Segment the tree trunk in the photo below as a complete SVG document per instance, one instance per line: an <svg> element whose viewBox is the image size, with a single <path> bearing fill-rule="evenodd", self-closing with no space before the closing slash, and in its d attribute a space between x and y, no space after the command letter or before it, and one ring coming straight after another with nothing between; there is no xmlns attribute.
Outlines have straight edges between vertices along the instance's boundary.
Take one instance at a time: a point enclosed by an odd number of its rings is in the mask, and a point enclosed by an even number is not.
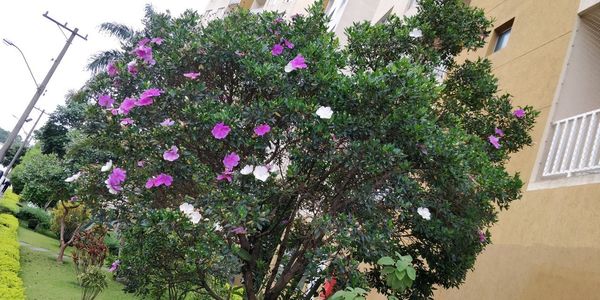
<svg viewBox="0 0 600 300"><path fill-rule="evenodd" d="M65 250L67 246L67 244L64 240L65 222L66 214L68 213L68 209L63 205L65 212L61 218L60 219L60 248L59 253L57 257L57 262L62 264L64 262L63 259Z"/></svg>

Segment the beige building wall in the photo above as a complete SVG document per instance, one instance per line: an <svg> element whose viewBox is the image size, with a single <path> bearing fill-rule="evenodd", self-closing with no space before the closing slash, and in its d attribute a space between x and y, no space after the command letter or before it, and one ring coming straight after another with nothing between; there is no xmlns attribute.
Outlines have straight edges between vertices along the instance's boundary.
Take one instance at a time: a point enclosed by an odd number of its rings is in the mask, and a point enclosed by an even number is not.
<svg viewBox="0 0 600 300"><path fill-rule="evenodd" d="M465 284L458 289L437 291L436 299L600 299L600 184L586 184L575 186L559 186L550 180L546 186L536 190L529 189L539 170L535 163L543 160L544 150L547 146L551 120L575 113L599 107L597 71L599 66L594 48L584 41L594 41L597 45L600 40L593 38L588 29L582 28L578 12L588 9L597 1L559 0L472 0L471 5L484 8L488 17L496 19L496 27L514 18L511 35L507 47L492 54L496 36L492 35L486 49L466 55L472 59L481 56L488 56L492 61L501 89L514 95L514 105L531 105L542 112L533 131L534 145L513 156L509 165L509 171L519 172L524 180L529 179L522 199L514 203L509 210L500 213L498 223L491 229L493 241L479 257L473 271L469 273ZM574 104L578 101L586 105Z"/></svg>

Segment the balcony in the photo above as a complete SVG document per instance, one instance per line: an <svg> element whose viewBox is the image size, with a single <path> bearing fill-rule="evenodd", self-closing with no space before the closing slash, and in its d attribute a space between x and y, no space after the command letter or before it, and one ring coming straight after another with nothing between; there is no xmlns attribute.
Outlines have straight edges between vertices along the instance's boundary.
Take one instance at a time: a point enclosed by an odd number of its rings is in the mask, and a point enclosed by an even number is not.
<svg viewBox="0 0 600 300"><path fill-rule="evenodd" d="M598 155L600 140L600 109L599 109L553 122L553 132L549 151L544 166L542 177L561 176L570 177L575 174L583 174L600 172L600 163Z"/></svg>

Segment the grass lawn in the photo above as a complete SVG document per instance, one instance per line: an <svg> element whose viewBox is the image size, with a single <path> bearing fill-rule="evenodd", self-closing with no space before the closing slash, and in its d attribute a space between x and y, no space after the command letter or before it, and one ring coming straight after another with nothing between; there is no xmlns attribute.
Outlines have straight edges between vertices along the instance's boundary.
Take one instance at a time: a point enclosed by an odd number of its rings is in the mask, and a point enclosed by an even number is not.
<svg viewBox="0 0 600 300"><path fill-rule="evenodd" d="M71 250L67 249L65 257L65 263L62 265L57 264L55 259L59 248L59 244L57 240L51 238L19 226L18 233L18 240L29 245L21 245L21 271L20 275L23 280L25 288L26 299L33 300L79 300L81 297L81 289L77 283L73 264L69 255ZM120 300L139 299L133 295L122 292L122 285L112 280L112 276L107 272L108 287L95 299L100 300ZM48 249L50 251L35 251L31 247Z"/></svg>

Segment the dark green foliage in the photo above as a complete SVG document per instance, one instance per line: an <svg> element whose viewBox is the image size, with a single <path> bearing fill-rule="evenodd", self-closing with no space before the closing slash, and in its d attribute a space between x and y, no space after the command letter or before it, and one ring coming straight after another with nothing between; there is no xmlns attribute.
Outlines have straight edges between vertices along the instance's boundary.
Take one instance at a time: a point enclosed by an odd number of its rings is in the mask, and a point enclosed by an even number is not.
<svg viewBox="0 0 600 300"><path fill-rule="evenodd" d="M64 168L61 160L54 154L42 154L39 147L33 147L24 157L22 162L11 172L10 177L13 187L14 192L20 194L22 202L30 202L40 207L48 207L61 200L70 198L71 186L63 180L72 175Z"/></svg>
<svg viewBox="0 0 600 300"><path fill-rule="evenodd" d="M35 230L38 225L40 230L46 229L46 230L50 228L51 218L50 214L43 209L38 207L27 206L23 206L16 215L18 219L28 222L28 227Z"/></svg>
<svg viewBox="0 0 600 300"><path fill-rule="evenodd" d="M114 79L101 72L82 89L88 97L79 103L88 103L106 92L120 103L125 97L138 97L143 90L156 87L165 91L149 106L137 107L128 115L136 124L121 127L120 118L96 105L89 105L80 130L84 147L113 160L115 165L128 171L121 194L109 194L104 182L108 174L99 172L98 155L88 160L77 194L99 217L118 220L125 239L120 276L125 276L129 289L143 295L175 299L190 294L226 299L228 291L221 289L234 275L241 274L247 299L298 299L317 295L317 283L335 275L338 289L346 289L350 296L370 287L397 298L431 299L434 286L459 287L486 244L477 235L495 222L498 211L521 197L522 180L504 169L509 155L532 143L529 133L537 112L526 106L526 118L515 118L509 95L497 95L498 87L487 61L459 63L453 58L462 51L481 47L490 25L480 10L465 6L462 1L423 0L418 15L404 21L394 17L382 25L358 24L348 30L349 45L341 50L334 35L326 30L326 19L317 3L308 16L278 23L276 13L252 14L242 10L202 27L196 13L188 12L178 18L149 12L144 21L145 29L123 43L122 56L116 63L119 73ZM163 36L163 45L152 45L156 65L148 68L138 58L139 74L128 75L125 64L137 58L131 52L140 39ZM397 254L410 258L416 274L406 268L397 272L414 279L413 284L386 280L385 268L376 261ZM242 158L231 183L215 180L223 170L222 158L233 150ZM274 165L278 170L265 183L237 172L245 165ZM150 177L163 172L174 176L173 186L148 189L143 186ZM177 210L184 201L192 204L204 218L195 226ZM284 66L299 53L305 56L308 68L285 73ZM218 121L230 125L232 130L225 140L217 140L209 132ZM284 37L296 45L275 57L269 50ZM505 131L500 150L493 148L487 140L497 127ZM178 146L181 157L175 162L164 161L161 154L172 145ZM269 123L273 130L263 137L254 136L252 129L261 123ZM315 113L320 106L330 106L334 112L332 119L320 119ZM431 219L427 221L416 212L419 207L429 208ZM423 38L408 37L408 32L417 27L423 30ZM360 262L375 266L367 274L357 270ZM158 126L166 117L177 121L173 127ZM440 66L449 72L443 81L435 76ZM183 73L200 72L196 80L185 79Z"/></svg>
<svg viewBox="0 0 600 300"><path fill-rule="evenodd" d="M70 138L68 135L69 129L73 127L78 127L83 122L84 114L84 105L78 101L77 97L83 97L83 94L71 92L66 96L67 100L65 106L60 105L50 116L47 122L37 132L36 137L41 143L41 149L43 154L55 154L60 158L62 158L66 152L68 143L70 142Z"/></svg>

